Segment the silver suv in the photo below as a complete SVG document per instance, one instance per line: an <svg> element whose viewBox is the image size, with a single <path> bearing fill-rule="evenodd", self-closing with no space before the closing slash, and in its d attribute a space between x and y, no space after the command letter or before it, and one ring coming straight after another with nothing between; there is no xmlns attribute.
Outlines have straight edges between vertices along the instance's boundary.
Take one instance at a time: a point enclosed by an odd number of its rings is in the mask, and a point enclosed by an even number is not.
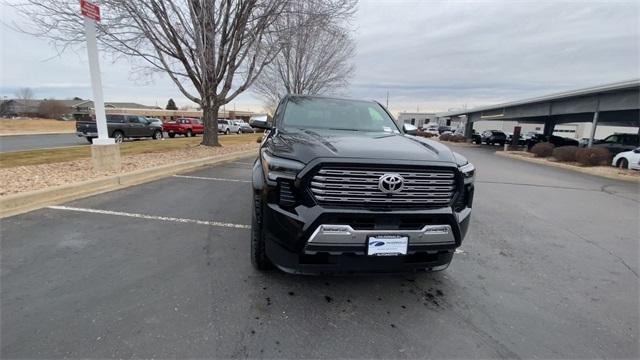
<svg viewBox="0 0 640 360"><path fill-rule="evenodd" d="M218 119L218 132L221 133L228 135L232 133L238 133L240 129L239 124L238 126L234 120L224 119Z"/></svg>

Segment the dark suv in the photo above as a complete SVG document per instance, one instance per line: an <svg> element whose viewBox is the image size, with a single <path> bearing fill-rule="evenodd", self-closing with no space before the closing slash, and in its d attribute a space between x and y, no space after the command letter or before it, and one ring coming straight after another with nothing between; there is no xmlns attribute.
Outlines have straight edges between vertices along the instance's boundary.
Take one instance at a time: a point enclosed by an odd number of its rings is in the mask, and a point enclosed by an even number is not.
<svg viewBox="0 0 640 360"><path fill-rule="evenodd" d="M502 146L506 143L507 137L505 133L501 131L497 130L486 130L488 131L484 131L481 135L481 142L483 142L489 145L492 145L497 144Z"/></svg>
<svg viewBox="0 0 640 360"><path fill-rule="evenodd" d="M398 126L385 108L377 102L303 96L287 96L280 102L272 122L252 121L252 126L270 130L261 144L260 154L253 167L253 207L251 253L253 265L261 271L275 265L284 271L300 273L345 272L363 271L442 270L450 263L455 249L460 246L468 228L473 197L475 168L465 158L438 142L414 136Z"/></svg>
<svg viewBox="0 0 640 360"><path fill-rule="evenodd" d="M621 152L634 150L636 148L640 145L640 134L620 133L615 134L611 135L602 140L598 140L594 141L593 146L596 147L602 147L608 149L613 156L614 156Z"/></svg>

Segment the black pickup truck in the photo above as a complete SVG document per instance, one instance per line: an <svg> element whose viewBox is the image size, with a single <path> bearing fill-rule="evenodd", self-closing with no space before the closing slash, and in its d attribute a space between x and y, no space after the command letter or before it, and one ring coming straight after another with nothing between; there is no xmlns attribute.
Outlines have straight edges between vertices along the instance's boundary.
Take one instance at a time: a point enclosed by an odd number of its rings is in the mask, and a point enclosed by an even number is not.
<svg viewBox="0 0 640 360"><path fill-rule="evenodd" d="M126 138L134 138L151 137L154 139L162 139L162 126L150 121L143 116L133 115L106 114L107 121L108 135L114 139L116 143L120 143ZM96 123L94 119L91 121L76 121L76 132L77 136L86 138L91 143L93 139L98 137Z"/></svg>
<svg viewBox="0 0 640 360"><path fill-rule="evenodd" d="M377 102L306 96L290 95L283 98L271 122L253 121L251 126L270 130L264 139L252 173L253 200L251 258L255 269L266 270L274 265L285 271L299 273L365 272L419 270L444 270L449 264L456 248L460 246L469 226L474 190L475 168L464 157L438 142L415 136L415 129L400 128L386 109Z"/></svg>

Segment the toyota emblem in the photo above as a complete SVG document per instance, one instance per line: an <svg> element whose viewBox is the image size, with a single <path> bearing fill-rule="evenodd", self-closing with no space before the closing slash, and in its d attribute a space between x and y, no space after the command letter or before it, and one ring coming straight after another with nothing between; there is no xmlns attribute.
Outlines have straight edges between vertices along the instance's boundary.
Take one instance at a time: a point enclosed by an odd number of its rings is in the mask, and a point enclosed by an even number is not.
<svg viewBox="0 0 640 360"><path fill-rule="evenodd" d="M378 187L380 191L386 194L392 194L400 192L402 190L404 183L403 177L398 174L393 173L391 174L385 174L380 177L378 183Z"/></svg>

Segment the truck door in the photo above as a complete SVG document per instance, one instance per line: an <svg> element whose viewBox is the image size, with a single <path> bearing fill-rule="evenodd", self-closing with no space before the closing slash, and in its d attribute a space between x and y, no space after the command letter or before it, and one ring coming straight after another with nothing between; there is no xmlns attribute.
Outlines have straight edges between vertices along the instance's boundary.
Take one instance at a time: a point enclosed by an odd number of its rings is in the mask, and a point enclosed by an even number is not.
<svg viewBox="0 0 640 360"><path fill-rule="evenodd" d="M140 121L139 116L127 115L127 124L125 134L128 137L138 137L145 136L144 131L145 133L144 126Z"/></svg>
<svg viewBox="0 0 640 360"><path fill-rule="evenodd" d="M150 126L150 121L144 116L138 116L139 123L142 125L141 128L141 135L139 136L149 137L153 136L153 134L155 130L155 128Z"/></svg>

